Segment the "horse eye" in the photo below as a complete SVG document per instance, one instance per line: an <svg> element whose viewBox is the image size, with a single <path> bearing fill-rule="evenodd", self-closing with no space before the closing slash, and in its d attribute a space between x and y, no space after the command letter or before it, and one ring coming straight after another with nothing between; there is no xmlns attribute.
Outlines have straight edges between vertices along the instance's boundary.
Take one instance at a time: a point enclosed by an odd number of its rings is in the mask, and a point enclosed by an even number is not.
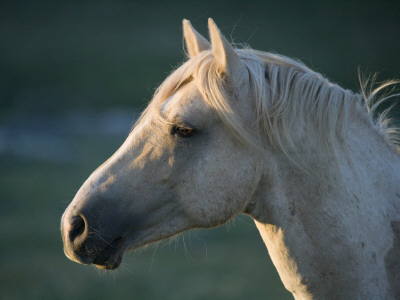
<svg viewBox="0 0 400 300"><path fill-rule="evenodd" d="M187 127L180 127L178 126L174 128L173 131L175 133L182 137L192 137L190 136L194 135L195 131L194 129Z"/></svg>

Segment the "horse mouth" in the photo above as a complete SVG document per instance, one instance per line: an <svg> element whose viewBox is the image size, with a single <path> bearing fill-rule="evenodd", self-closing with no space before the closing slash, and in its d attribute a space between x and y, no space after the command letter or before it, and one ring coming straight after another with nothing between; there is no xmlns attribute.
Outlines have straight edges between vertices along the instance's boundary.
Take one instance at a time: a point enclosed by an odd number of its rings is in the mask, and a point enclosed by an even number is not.
<svg viewBox="0 0 400 300"><path fill-rule="evenodd" d="M122 253L115 258L111 258L111 260L107 253L104 259L103 256L103 255L97 257L93 260L93 264L99 269L113 270L117 268L118 268L122 261L123 255Z"/></svg>
<svg viewBox="0 0 400 300"><path fill-rule="evenodd" d="M67 255L70 259L79 263L89 265L87 264L92 264L99 269L113 270L119 267L122 261L125 250L124 244L124 240L121 238L117 238L112 241L107 243L104 247L99 249L99 247L94 245L89 245L92 243L87 243L83 244L79 250L75 252L73 256Z"/></svg>
<svg viewBox="0 0 400 300"><path fill-rule="evenodd" d="M92 262L97 268L102 269L113 270L119 267L122 261L125 250L124 246L124 242L122 238L118 238L107 244L107 246L100 251L96 253Z"/></svg>

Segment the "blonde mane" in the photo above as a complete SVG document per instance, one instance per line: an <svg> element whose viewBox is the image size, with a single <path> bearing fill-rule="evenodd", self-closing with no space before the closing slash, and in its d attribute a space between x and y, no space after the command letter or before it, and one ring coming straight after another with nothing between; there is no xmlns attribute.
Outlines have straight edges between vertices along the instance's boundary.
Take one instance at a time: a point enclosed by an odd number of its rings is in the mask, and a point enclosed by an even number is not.
<svg viewBox="0 0 400 300"><path fill-rule="evenodd" d="M371 123L386 139L392 145L396 144L398 131L390 126L390 119L386 118L389 109L380 114L375 121L373 115L379 105L389 99L400 95L395 94L379 96L386 88L395 86L398 81L391 81L384 83L373 89L374 84L373 80L364 80L361 86L361 94L354 93L330 82L320 74L310 69L300 62L284 56L255 50L247 48L235 50L247 68L249 75L250 88L257 118L258 135L254 135L233 111L229 104L230 92L229 85L224 80L223 75L219 74L216 68L214 57L211 50L206 50L183 64L172 73L159 87L156 91L152 101L137 123L143 121L150 112L159 113L162 103L188 81L195 80L200 92L207 103L216 110L222 119L235 135L242 141L262 148L263 144L260 140L267 141L268 145L286 156L293 161L298 161L299 157L298 152L299 137L316 131L316 138L320 139L323 150L336 154L338 142L344 135L350 119L356 115ZM259 139L260 134L265 139Z"/></svg>

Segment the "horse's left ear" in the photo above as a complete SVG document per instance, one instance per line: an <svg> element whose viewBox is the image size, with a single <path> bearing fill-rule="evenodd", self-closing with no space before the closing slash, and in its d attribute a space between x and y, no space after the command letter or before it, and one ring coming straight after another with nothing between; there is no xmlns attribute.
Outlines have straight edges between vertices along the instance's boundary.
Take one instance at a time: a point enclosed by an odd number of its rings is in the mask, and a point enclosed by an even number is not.
<svg viewBox="0 0 400 300"><path fill-rule="evenodd" d="M236 80L236 78L241 78L242 74L244 70L244 65L237 54L232 46L221 33L220 31L214 22L213 19L209 18L208 21L209 30L212 49L217 64L218 70L221 74L226 74L227 77Z"/></svg>
<svg viewBox="0 0 400 300"><path fill-rule="evenodd" d="M210 49L211 47L210 43L200 34L196 31L188 20L184 19L183 22L183 30L186 47L188 51L188 57L191 58L195 56L201 52L201 51Z"/></svg>

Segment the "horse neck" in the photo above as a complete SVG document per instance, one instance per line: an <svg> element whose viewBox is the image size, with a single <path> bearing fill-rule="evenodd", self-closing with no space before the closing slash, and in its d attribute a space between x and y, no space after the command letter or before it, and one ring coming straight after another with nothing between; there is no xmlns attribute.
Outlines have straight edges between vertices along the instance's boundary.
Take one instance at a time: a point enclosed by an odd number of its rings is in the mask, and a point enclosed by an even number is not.
<svg viewBox="0 0 400 300"><path fill-rule="evenodd" d="M286 288L298 299L324 298L333 299L388 298L400 294L398 283L393 283L396 275L400 273L400 225L396 225L400 220L400 159L394 150L374 128L362 121L350 123L348 132L343 142L345 146L341 148L334 159L331 154L312 151L304 154L303 158L314 174L310 176L280 156L274 160L273 164L267 162L266 172L260 181L259 190L255 193L252 214L266 246ZM395 260L396 270L388 266L387 261ZM316 149L316 145L310 145L309 149Z"/></svg>

